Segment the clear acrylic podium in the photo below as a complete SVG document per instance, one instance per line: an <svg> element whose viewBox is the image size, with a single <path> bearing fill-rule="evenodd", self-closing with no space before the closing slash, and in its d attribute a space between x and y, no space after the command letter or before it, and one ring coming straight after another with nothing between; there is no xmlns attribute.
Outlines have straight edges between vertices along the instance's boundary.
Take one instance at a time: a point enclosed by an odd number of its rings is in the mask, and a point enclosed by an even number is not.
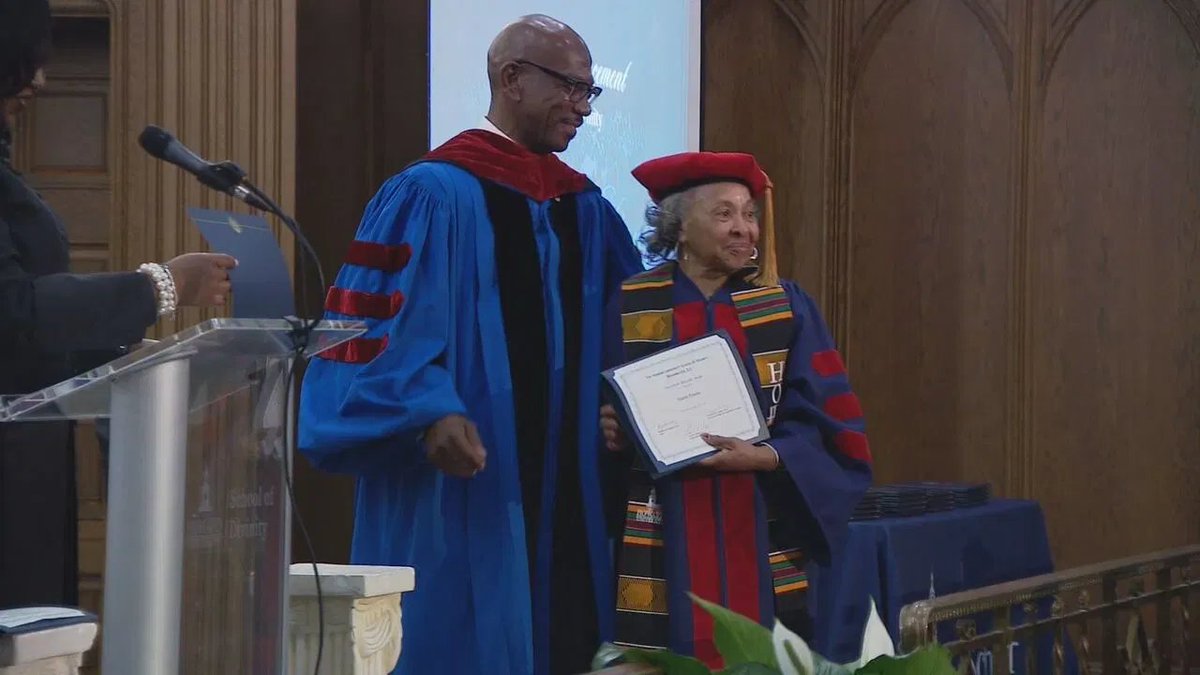
<svg viewBox="0 0 1200 675"><path fill-rule="evenodd" d="M290 506L284 481L285 455L291 452L290 387L286 384L296 355L293 326L285 320L219 319L207 321L79 376L31 394L0 400L0 422L111 419L106 552L102 624L102 672L106 675L224 674L229 673L282 674L285 668L290 526ZM304 356L312 356L365 332L362 322L321 322L312 332Z"/></svg>

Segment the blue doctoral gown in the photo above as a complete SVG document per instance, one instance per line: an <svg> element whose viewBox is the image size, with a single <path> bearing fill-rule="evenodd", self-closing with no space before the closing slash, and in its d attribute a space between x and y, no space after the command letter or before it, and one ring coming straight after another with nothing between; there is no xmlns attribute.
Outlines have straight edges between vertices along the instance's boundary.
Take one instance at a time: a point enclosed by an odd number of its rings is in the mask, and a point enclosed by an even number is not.
<svg viewBox="0 0 1200 675"><path fill-rule="evenodd" d="M357 475L357 503L351 558L354 563L414 566L417 589L403 600L403 653L396 673L488 673L518 675L548 672L550 525L556 496L554 478L564 381L579 382L577 439L584 518L601 639L610 639L613 620L611 543L606 533L597 465L602 322L605 303L626 276L641 269L638 253L618 214L590 182L575 194L582 268L579 363L563 362L563 310L558 286L559 243L548 214L555 200L527 198L543 280L550 397L536 569L528 569L510 368L497 275L493 227L480 178L448 161L423 161L387 181L368 206L326 307L328 319L367 319L367 335L309 366L301 397L299 446L320 469ZM472 419L488 452L486 468L469 481L447 476L427 461L420 435L436 421L456 413Z"/></svg>

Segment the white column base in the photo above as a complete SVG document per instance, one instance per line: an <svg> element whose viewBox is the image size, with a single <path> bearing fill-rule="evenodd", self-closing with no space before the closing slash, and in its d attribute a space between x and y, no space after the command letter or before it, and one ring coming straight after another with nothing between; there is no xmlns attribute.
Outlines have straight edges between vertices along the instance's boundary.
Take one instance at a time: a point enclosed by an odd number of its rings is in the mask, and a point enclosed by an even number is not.
<svg viewBox="0 0 1200 675"><path fill-rule="evenodd" d="M414 589L414 573L413 568L318 564L324 607L324 644L319 675L386 675L394 669L401 654L401 595ZM315 582L311 563L292 564L290 572L289 670L292 675L312 675L318 651L319 621Z"/></svg>
<svg viewBox="0 0 1200 675"><path fill-rule="evenodd" d="M97 623L82 623L19 634L0 636L0 675L77 675L82 664L83 656L94 644L98 629Z"/></svg>
<svg viewBox="0 0 1200 675"><path fill-rule="evenodd" d="M54 657L6 667L0 667L0 675L77 675L81 667L83 654L74 654L64 656Z"/></svg>

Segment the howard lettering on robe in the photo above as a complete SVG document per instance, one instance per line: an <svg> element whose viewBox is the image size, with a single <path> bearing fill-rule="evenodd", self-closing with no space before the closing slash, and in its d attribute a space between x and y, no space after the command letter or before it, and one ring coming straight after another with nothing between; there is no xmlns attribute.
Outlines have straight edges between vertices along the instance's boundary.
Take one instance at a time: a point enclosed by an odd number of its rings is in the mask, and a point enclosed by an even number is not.
<svg viewBox="0 0 1200 675"><path fill-rule="evenodd" d="M579 639L595 645L612 637L614 595L609 532L604 518L598 421L603 311L624 278L641 269L639 256L622 221L595 185L551 155L536 155L495 133L465 131L384 184L368 207L326 305L326 318L366 320L369 333L311 363L301 397L299 446L320 469L357 475L356 515L351 557L354 563L413 566L417 589L405 598L402 657L397 673L547 673L550 646ZM474 422L487 453L486 468L470 480L447 476L428 462L420 437L435 421L459 413Z"/></svg>

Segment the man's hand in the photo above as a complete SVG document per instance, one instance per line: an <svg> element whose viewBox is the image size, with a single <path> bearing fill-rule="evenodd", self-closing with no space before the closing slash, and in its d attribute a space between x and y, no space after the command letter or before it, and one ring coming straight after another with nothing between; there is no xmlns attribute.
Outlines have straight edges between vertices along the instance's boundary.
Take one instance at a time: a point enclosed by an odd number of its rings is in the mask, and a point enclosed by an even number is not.
<svg viewBox="0 0 1200 675"><path fill-rule="evenodd" d="M629 447L628 439L625 435L620 426L617 414L613 407L609 405L603 405L600 411L600 425L604 438L607 450L611 452L618 452L623 451Z"/></svg>
<svg viewBox="0 0 1200 675"><path fill-rule="evenodd" d="M705 434L701 438L711 446L721 451L701 461L697 465L716 471L727 472L771 471L778 467L779 460L774 450L766 446L758 446L739 439Z"/></svg>
<svg viewBox="0 0 1200 675"><path fill-rule="evenodd" d="M475 425L468 419L460 415L450 415L443 418L430 427L425 435L424 442L428 458L434 465L447 474L461 478L471 478L484 469L487 453L481 442Z"/></svg>

